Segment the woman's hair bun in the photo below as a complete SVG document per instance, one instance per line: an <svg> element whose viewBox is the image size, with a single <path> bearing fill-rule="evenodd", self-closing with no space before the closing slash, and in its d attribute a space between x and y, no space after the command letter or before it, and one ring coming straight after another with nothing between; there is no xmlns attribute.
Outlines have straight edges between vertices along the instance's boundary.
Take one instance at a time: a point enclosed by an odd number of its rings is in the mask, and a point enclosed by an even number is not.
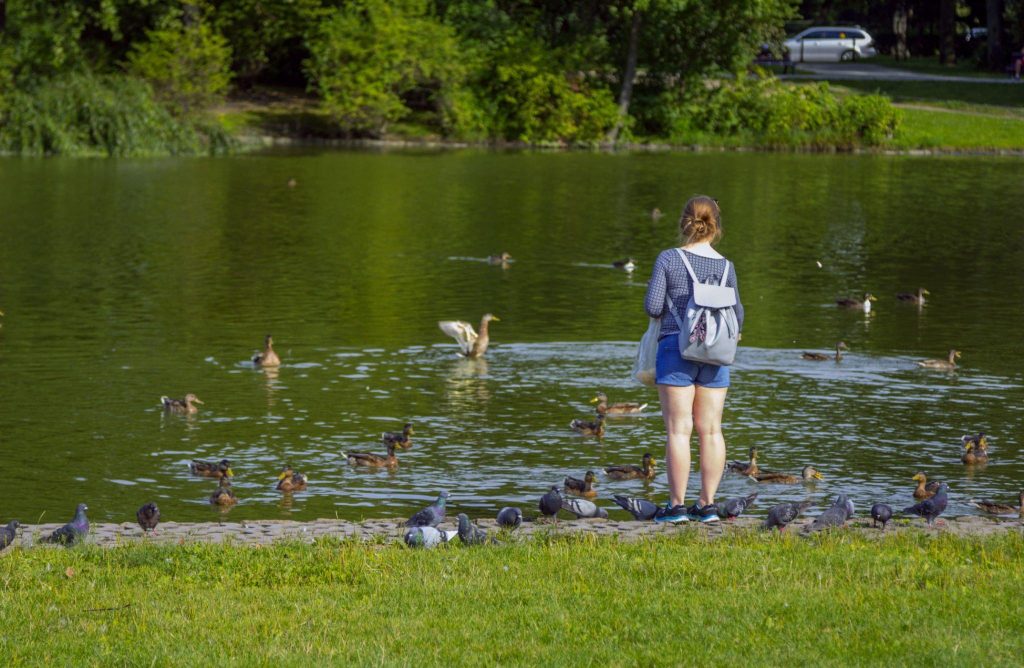
<svg viewBox="0 0 1024 668"><path fill-rule="evenodd" d="M707 241L714 243L721 235L720 211L717 202L712 198L705 196L697 196L690 199L684 208L680 222L680 229L684 243L688 244L698 242Z"/></svg>

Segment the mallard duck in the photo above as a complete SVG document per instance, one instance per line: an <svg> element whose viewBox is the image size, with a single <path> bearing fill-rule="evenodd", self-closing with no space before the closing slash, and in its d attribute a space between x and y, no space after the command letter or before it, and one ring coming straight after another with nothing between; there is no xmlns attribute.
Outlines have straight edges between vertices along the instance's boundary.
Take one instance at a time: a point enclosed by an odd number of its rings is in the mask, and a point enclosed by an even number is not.
<svg viewBox="0 0 1024 668"><path fill-rule="evenodd" d="M917 289L917 293L899 293L895 296L899 301L921 305L925 304L925 295L930 294L928 290L922 287Z"/></svg>
<svg viewBox="0 0 1024 668"><path fill-rule="evenodd" d="M793 484L801 482L808 482L824 479L823 475L816 470L813 466L805 466L802 470L800 475L787 474L782 472L766 471L762 470L753 476L758 482L786 484Z"/></svg>
<svg viewBox="0 0 1024 668"><path fill-rule="evenodd" d="M163 396L160 399L164 411L170 413L185 415L197 414L198 408L193 404L204 404L194 393L189 393L182 399L176 399Z"/></svg>
<svg viewBox="0 0 1024 668"><path fill-rule="evenodd" d="M210 462L199 460L193 460L190 464L190 470L192 474L205 477L213 477L220 478L233 476L230 460L223 459L218 462Z"/></svg>
<svg viewBox="0 0 1024 668"><path fill-rule="evenodd" d="M279 491L285 492L302 491L306 489L308 480L306 476L299 473L295 473L290 466L285 466L282 470L278 477L278 482L275 488Z"/></svg>
<svg viewBox="0 0 1024 668"><path fill-rule="evenodd" d="M946 483L941 483L933 496L903 510L903 514L915 514L926 519L928 525L932 525L934 521L946 508L948 501L947 491L948 487Z"/></svg>
<svg viewBox="0 0 1024 668"><path fill-rule="evenodd" d="M942 359L929 359L918 361L917 365L924 368L944 370L952 370L958 368L955 360L961 358L961 353L957 350L951 349L948 354L948 358L944 360Z"/></svg>
<svg viewBox="0 0 1024 668"><path fill-rule="evenodd" d="M634 414L642 412L648 405L647 403L629 402L622 402L608 405L605 393L601 392L589 402L597 404L596 410L599 415L617 415Z"/></svg>
<svg viewBox="0 0 1024 668"><path fill-rule="evenodd" d="M271 334L267 334L265 338L265 347L262 353L258 353L251 358L252 363L259 366L267 367L280 365L280 359L273 349L273 340Z"/></svg>
<svg viewBox="0 0 1024 668"><path fill-rule="evenodd" d="M411 448L412 444L411 437L414 433L413 427L411 423L405 423L402 432L384 432L381 436L382 442L386 444L392 444L399 448L406 449Z"/></svg>
<svg viewBox="0 0 1024 668"><path fill-rule="evenodd" d="M842 298L836 301L836 303L840 308L855 309L862 309L865 313L869 313L871 309L871 302L876 301L878 299L869 293L865 293L862 300L851 298Z"/></svg>
<svg viewBox="0 0 1024 668"><path fill-rule="evenodd" d="M663 212L656 206L651 212L651 220L658 220L664 216Z"/></svg>
<svg viewBox="0 0 1024 668"><path fill-rule="evenodd" d="M1018 514L1022 518L1024 518L1024 490L1020 490L1018 498L1018 506L1006 504L999 504L987 499L981 499L979 500L971 499L970 503L986 513L998 515Z"/></svg>
<svg viewBox="0 0 1024 668"><path fill-rule="evenodd" d="M395 443L387 443L387 456L369 453L353 452L346 453L348 465L384 468L382 467L393 468L398 466L398 460L395 454Z"/></svg>
<svg viewBox="0 0 1024 668"><path fill-rule="evenodd" d="M569 427L581 435L590 436L594 436L601 438L605 433L605 415L599 414L595 421L589 421L581 419L573 419L570 423Z"/></svg>
<svg viewBox="0 0 1024 668"><path fill-rule="evenodd" d="M587 498L593 498L597 496L597 492L594 488L596 477L593 471L587 471L583 480L568 476L564 477L564 490L566 493Z"/></svg>
<svg viewBox="0 0 1024 668"><path fill-rule="evenodd" d="M747 476L756 476L760 471L757 462L758 449L753 446L749 448L749 462L733 461L727 465L727 469L732 472Z"/></svg>
<svg viewBox="0 0 1024 668"><path fill-rule="evenodd" d="M218 488L210 495L209 499L210 505L229 506L236 504L238 500L232 488L231 482L229 478L225 476L220 479Z"/></svg>
<svg viewBox="0 0 1024 668"><path fill-rule="evenodd" d="M801 354L802 359L812 361L826 361L832 359L837 363L841 361L843 351L848 349L847 345L844 342L838 341L835 347L835 356L822 353L805 351Z"/></svg>
<svg viewBox="0 0 1024 668"><path fill-rule="evenodd" d="M876 528L878 522L882 522L882 530L884 531L888 522L892 516L892 509L889 505L882 503L876 503L871 507L872 526Z"/></svg>
<svg viewBox="0 0 1024 668"><path fill-rule="evenodd" d="M987 438L984 433L980 432L977 436L966 435L962 436L962 441L965 451L962 455L961 459L964 464L978 464L987 463L989 459L987 448Z"/></svg>
<svg viewBox="0 0 1024 668"><path fill-rule="evenodd" d="M622 269L628 273L632 273L636 267L635 259L631 257L620 260L613 261L612 266L617 269Z"/></svg>
<svg viewBox="0 0 1024 668"><path fill-rule="evenodd" d="M136 515L138 524L142 529L145 534L153 530L154 534L160 518L160 511L155 503L149 502L140 507L137 511Z"/></svg>
<svg viewBox="0 0 1024 668"><path fill-rule="evenodd" d="M611 479L621 480L643 478L651 481L655 476L655 461L650 453L644 453L641 466L633 465L625 465L609 466L604 469L606 476Z"/></svg>
<svg viewBox="0 0 1024 668"><path fill-rule="evenodd" d="M479 358L485 354L489 344L489 322L501 320L496 316L487 312L481 319L479 335L468 322L460 321L439 321L438 325L443 332L452 337L458 342L461 356L472 359Z"/></svg>
<svg viewBox="0 0 1024 668"><path fill-rule="evenodd" d="M935 495L941 483L937 481L929 482L924 472L918 472L911 479L917 482L917 486L912 494L915 499L928 499Z"/></svg>
<svg viewBox="0 0 1024 668"><path fill-rule="evenodd" d="M494 265L500 265L504 266L508 264L508 262L512 260L512 256L507 252L503 252L499 255L492 255L488 256L487 260L489 264Z"/></svg>

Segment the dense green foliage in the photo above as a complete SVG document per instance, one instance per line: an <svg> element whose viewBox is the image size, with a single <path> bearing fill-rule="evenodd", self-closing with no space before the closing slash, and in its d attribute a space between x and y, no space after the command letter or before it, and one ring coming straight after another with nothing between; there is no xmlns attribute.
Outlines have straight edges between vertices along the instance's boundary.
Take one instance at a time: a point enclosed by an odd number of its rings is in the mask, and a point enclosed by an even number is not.
<svg viewBox="0 0 1024 668"><path fill-rule="evenodd" d="M813 537L743 534L711 540L692 528L670 537L626 544L607 539L560 537L495 547L412 551L396 545L321 542L313 545L287 544L261 548L215 545L13 550L0 559L0 649L8 666L31 663L161 665L367 664L524 665L702 665L720 663L743 665L859 665L894 664L1017 665L1022 648L1019 600L1024 593L1024 541L1018 533L982 539L904 534L877 540L843 532Z"/></svg>

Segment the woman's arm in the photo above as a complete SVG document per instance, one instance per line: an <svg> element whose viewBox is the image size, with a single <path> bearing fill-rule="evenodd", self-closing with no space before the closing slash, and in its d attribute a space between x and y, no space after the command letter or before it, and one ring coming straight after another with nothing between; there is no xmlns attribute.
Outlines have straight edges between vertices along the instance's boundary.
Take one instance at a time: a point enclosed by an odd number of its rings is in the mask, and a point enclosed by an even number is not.
<svg viewBox="0 0 1024 668"><path fill-rule="evenodd" d="M645 309L648 315L653 318L661 317L664 311L667 285L667 273L665 263L660 254L654 265L645 298Z"/></svg>
<svg viewBox="0 0 1024 668"><path fill-rule="evenodd" d="M735 264L733 264L729 279L727 282L728 285L734 288L736 297L736 303L734 307L740 331L742 331L745 313L740 297L738 286L738 282L736 277Z"/></svg>

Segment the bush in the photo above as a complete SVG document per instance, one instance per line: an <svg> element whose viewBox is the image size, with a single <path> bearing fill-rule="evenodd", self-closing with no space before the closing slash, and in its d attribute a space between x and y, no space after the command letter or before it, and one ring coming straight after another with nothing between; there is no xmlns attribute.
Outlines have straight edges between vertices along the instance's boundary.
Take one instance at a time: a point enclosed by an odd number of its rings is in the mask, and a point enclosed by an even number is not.
<svg viewBox="0 0 1024 668"><path fill-rule="evenodd" d="M180 23L173 28L146 31L147 41L134 45L128 57L129 71L149 82L160 99L179 115L184 115L205 109L222 100L230 81L231 50L224 38L203 24L188 26Z"/></svg>

